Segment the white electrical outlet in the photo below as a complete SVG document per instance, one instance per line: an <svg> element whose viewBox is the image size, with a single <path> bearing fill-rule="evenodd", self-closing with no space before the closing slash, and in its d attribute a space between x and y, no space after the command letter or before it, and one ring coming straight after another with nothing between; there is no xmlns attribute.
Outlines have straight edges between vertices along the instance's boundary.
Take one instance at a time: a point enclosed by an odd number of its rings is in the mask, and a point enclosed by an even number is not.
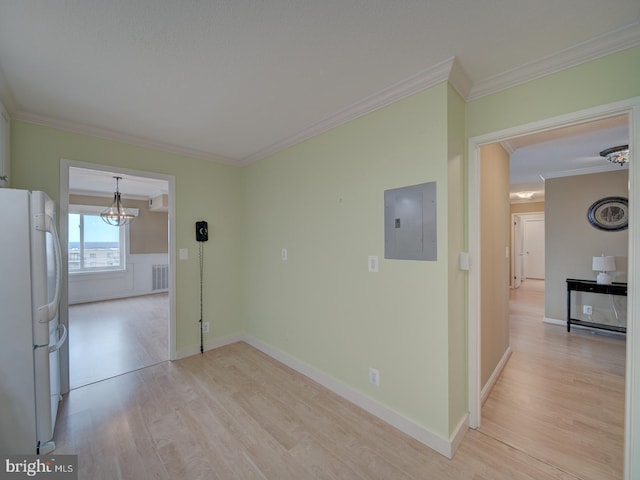
<svg viewBox="0 0 640 480"><path fill-rule="evenodd" d="M281 260L283 261L287 261L288 257L288 252L286 248L282 248L281 253Z"/></svg>
<svg viewBox="0 0 640 480"><path fill-rule="evenodd" d="M590 305L583 305L583 314L588 315L592 315L592 306Z"/></svg>
<svg viewBox="0 0 640 480"><path fill-rule="evenodd" d="M209 333L209 329L210 327L209 322L204 322L202 327L203 329L203 333Z"/></svg>
<svg viewBox="0 0 640 480"><path fill-rule="evenodd" d="M378 370L374 368L370 368L369 371L369 383L375 386L379 387L380 385L380 377L379 372Z"/></svg>

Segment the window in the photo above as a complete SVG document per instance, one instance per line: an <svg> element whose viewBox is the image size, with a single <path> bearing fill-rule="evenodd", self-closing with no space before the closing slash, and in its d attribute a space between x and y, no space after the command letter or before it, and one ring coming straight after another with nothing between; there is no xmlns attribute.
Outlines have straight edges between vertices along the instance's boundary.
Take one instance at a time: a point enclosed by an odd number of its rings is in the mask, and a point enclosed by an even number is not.
<svg viewBox="0 0 640 480"><path fill-rule="evenodd" d="M125 270L126 235L127 226L116 227L106 224L100 217L99 212L104 208L87 206L69 205L68 224L69 228L68 257L68 269L70 273L98 271Z"/></svg>

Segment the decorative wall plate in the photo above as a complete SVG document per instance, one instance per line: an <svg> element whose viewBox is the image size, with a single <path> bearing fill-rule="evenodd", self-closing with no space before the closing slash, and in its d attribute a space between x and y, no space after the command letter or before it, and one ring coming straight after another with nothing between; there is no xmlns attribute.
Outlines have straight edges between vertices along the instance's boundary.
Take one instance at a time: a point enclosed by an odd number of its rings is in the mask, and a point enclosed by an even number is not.
<svg viewBox="0 0 640 480"><path fill-rule="evenodd" d="M628 199L623 197L607 197L597 201L590 206L587 213L588 220L591 225L598 229L606 231L619 231L628 228Z"/></svg>

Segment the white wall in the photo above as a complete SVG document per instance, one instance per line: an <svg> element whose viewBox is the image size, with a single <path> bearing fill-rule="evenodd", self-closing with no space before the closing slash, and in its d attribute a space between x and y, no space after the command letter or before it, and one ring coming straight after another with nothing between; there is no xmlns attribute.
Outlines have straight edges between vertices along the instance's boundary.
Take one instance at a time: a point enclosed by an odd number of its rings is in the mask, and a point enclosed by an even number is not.
<svg viewBox="0 0 640 480"><path fill-rule="evenodd" d="M138 254L126 256L126 271L110 272L80 273L69 275L69 303L73 304L149 294L167 290L152 290L152 266L158 264L168 264L168 254Z"/></svg>

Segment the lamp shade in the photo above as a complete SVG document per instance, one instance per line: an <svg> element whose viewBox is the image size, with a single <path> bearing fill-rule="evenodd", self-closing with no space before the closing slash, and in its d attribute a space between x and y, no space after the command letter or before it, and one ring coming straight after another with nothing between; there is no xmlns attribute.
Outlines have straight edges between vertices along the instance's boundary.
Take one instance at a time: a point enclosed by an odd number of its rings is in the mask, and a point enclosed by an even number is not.
<svg viewBox="0 0 640 480"><path fill-rule="evenodd" d="M615 256L606 256L594 256L592 263L592 270L600 272L609 272L616 271Z"/></svg>

